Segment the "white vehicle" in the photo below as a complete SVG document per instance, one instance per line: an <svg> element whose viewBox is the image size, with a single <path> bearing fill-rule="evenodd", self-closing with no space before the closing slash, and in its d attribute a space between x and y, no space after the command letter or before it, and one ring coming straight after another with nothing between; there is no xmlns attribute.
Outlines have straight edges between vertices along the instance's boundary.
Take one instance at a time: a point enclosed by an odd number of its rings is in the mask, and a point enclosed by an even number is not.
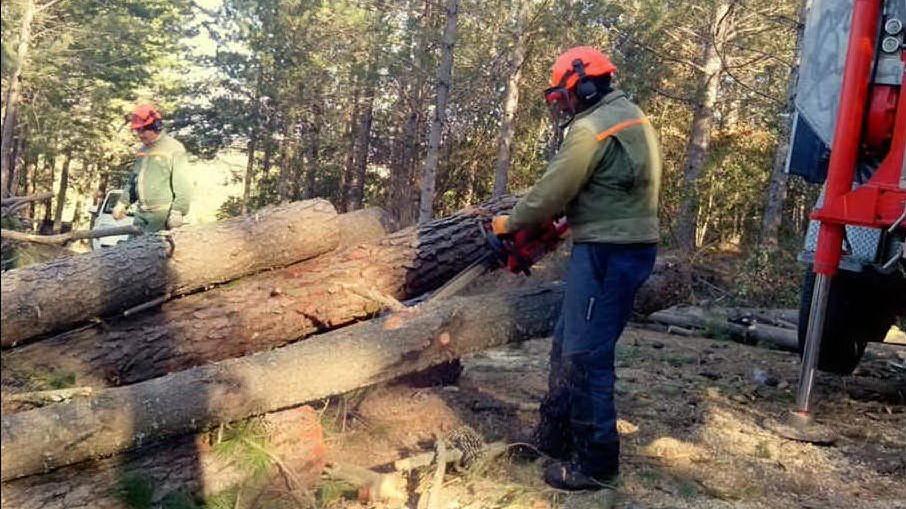
<svg viewBox="0 0 906 509"><path fill-rule="evenodd" d="M90 212L97 216L94 223L92 230L98 230L121 226L133 225L133 218L130 212L124 219L117 220L112 216L112 212L124 190L110 190L107 194L99 208L94 206L91 207ZM113 246L121 242L128 240L129 235L120 235L99 238L91 240L92 249L99 249Z"/></svg>

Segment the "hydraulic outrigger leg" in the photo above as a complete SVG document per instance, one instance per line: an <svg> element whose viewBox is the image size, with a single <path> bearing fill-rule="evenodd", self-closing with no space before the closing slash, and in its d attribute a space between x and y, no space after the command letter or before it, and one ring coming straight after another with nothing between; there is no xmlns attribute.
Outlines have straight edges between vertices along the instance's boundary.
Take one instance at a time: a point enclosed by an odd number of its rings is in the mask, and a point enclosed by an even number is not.
<svg viewBox="0 0 906 509"><path fill-rule="evenodd" d="M790 439L814 443L827 444L833 443L836 439L835 433L828 427L815 422L811 414L811 396L814 385L824 326L831 280L831 275L819 273L816 276L809 314L808 327L802 357L796 401L796 409L788 414L786 422L772 421L766 424L778 434Z"/></svg>

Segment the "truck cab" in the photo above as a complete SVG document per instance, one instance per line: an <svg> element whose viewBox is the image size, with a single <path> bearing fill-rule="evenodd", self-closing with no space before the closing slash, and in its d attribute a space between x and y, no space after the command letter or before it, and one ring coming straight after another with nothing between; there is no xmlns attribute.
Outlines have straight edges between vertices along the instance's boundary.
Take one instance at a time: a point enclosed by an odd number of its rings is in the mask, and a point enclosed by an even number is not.
<svg viewBox="0 0 906 509"><path fill-rule="evenodd" d="M99 206L93 206L90 211L95 218L92 230L97 230L106 229L119 226L127 226L133 224L133 218L130 212L122 219L118 220L113 217L112 213L124 190L110 190L106 195ZM129 239L128 234L91 239L91 247L95 250L113 246Z"/></svg>

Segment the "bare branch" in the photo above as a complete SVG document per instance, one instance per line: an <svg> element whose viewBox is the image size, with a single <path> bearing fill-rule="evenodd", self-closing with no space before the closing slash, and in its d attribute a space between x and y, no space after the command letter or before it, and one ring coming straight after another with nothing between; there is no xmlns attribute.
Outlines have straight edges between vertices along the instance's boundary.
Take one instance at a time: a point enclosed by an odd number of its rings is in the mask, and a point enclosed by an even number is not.
<svg viewBox="0 0 906 509"><path fill-rule="evenodd" d="M140 235L142 232L137 226L129 225L97 230L88 230L74 231L62 234L50 235L37 235L5 229L0 230L0 237L5 239L49 245L61 245L76 240L99 238L103 237L119 235Z"/></svg>

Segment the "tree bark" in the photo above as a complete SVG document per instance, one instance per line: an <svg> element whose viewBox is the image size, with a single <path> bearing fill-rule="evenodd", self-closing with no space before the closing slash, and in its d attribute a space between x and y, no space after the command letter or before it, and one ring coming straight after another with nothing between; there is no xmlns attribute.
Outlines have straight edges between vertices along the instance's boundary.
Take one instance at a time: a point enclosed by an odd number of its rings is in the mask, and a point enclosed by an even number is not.
<svg viewBox="0 0 906 509"><path fill-rule="evenodd" d="M371 317L396 300L410 299L435 289L489 251L477 224L489 215L507 210L516 200L507 197L469 211L390 234L379 240L278 270L240 280L230 285L165 303L160 310L123 320L79 330L5 352L1 370L4 387L11 387L26 374L53 372L73 374L78 384L98 386L133 383L205 363L281 346L308 335Z"/></svg>
<svg viewBox="0 0 906 509"><path fill-rule="evenodd" d="M31 31L35 10L34 0L24 0L24 10L20 24L19 38L14 68L12 74L9 78L9 87L7 91L2 129L0 133L0 177L2 181L0 189L0 195L4 198L8 196L12 166L9 158L12 147L15 130L15 121L21 94L21 74L27 60L29 47L31 40Z"/></svg>
<svg viewBox="0 0 906 509"><path fill-rule="evenodd" d="M192 225L172 231L169 236L149 235L104 250L2 273L2 282L0 319L3 325L2 346L9 346L35 336L71 327L92 317L109 315L166 294L177 295L267 269L286 265L316 256L336 248L339 242L334 208L325 200L310 200L261 210L254 214L207 225Z"/></svg>
<svg viewBox="0 0 906 509"><path fill-rule="evenodd" d="M261 105L261 92L263 84L263 71L259 66L256 85L250 131L247 146L247 162L243 185L243 196L241 210L243 214L249 213L249 206L251 198L251 189L253 184L254 176L255 156L259 135L259 129Z"/></svg>
<svg viewBox="0 0 906 509"><path fill-rule="evenodd" d="M347 128L345 135L348 139L348 145L344 169L341 180L341 192L337 208L341 213L346 212L349 208L348 203L354 179L355 167L356 146L358 139L357 133L358 129L358 120L362 107L360 99L361 91L361 84L358 77L354 77L352 81L353 92L352 103L352 107L349 113Z"/></svg>
<svg viewBox="0 0 906 509"><path fill-rule="evenodd" d="M62 216L65 205L66 198L69 182L69 173L71 161L71 152L67 151L61 171L61 177L59 190L56 199L54 212L53 233L62 233Z"/></svg>
<svg viewBox="0 0 906 509"><path fill-rule="evenodd" d="M719 0L713 11L708 33L702 48L700 78L698 89L698 97L694 109L689 140L686 146L683 169L683 195L675 231L675 238L678 247L691 256L696 247L696 234L699 206L699 196L698 192L699 178L708 160L712 125L714 121L722 64L719 52L719 46L722 31L721 27L729 13L730 5L726 0Z"/></svg>
<svg viewBox="0 0 906 509"><path fill-rule="evenodd" d="M364 189L369 155L374 108L375 92L377 78L376 71L376 53L372 58L366 78L367 80L361 112L361 121L358 127L356 136L354 169L348 191L346 201L348 210L362 209L364 202Z"/></svg>
<svg viewBox="0 0 906 509"><path fill-rule="evenodd" d="M441 139L446 120L446 108L452 81L453 54L456 37L459 0L448 0L446 16L446 24L442 38L442 57L437 73L436 100L434 114L430 129L426 159L422 172L420 186L421 193L419 209L419 223L430 220L433 216L433 208L436 191L435 186Z"/></svg>
<svg viewBox="0 0 906 509"><path fill-rule="evenodd" d="M511 163L511 148L515 131L515 117L519 101L519 85L525 53L524 29L528 10L526 4L523 0L517 0L516 25L514 37L514 50L510 65L510 72L507 78L501 123L498 138L498 151L495 166L495 177L493 189L493 196L500 196L506 194L508 183L508 173Z"/></svg>
<svg viewBox="0 0 906 509"><path fill-rule="evenodd" d="M149 489L149 507L167 507L164 498L181 493L195 497L206 498L221 495L231 489L243 488L243 500L267 484L278 484L286 490L286 480L273 460L268 463L263 486L256 472L250 472L240 455L251 447L243 443L229 444L230 449L241 454L224 454L225 442L218 442L217 430L207 433L182 436L167 442L146 447L127 457L116 457L61 469L46 475L27 477L3 484L1 505L5 508L28 509L121 509L128 506L124 501L124 489ZM253 438L291 471L293 476L307 486L315 485L324 467L326 450L318 413L309 406L269 414L253 424L263 432L264 440L257 436ZM226 441L242 441L243 435L226 435Z"/></svg>
<svg viewBox="0 0 906 509"><path fill-rule="evenodd" d="M316 197L317 173L320 166L320 131L323 120L323 112L320 104L313 104L311 108L312 110L312 117L309 136L309 145L305 162L305 187L304 191L301 195L308 199Z"/></svg>
<svg viewBox="0 0 906 509"><path fill-rule="evenodd" d="M206 365L137 384L98 391L96 397L3 416L0 437L3 482L100 457L104 457L181 434L201 431L217 425L323 398L386 381L491 347L545 335L552 332L562 294L560 286L534 288L511 293L449 298L334 331L320 337L271 351Z"/></svg>
<svg viewBox="0 0 906 509"><path fill-rule="evenodd" d="M294 174L291 163L292 158L291 153L292 150L290 141L294 125L293 117L291 115L284 123L282 135L282 139L280 143L279 174L278 178L277 191L279 202L291 201L291 190L293 187Z"/></svg>

